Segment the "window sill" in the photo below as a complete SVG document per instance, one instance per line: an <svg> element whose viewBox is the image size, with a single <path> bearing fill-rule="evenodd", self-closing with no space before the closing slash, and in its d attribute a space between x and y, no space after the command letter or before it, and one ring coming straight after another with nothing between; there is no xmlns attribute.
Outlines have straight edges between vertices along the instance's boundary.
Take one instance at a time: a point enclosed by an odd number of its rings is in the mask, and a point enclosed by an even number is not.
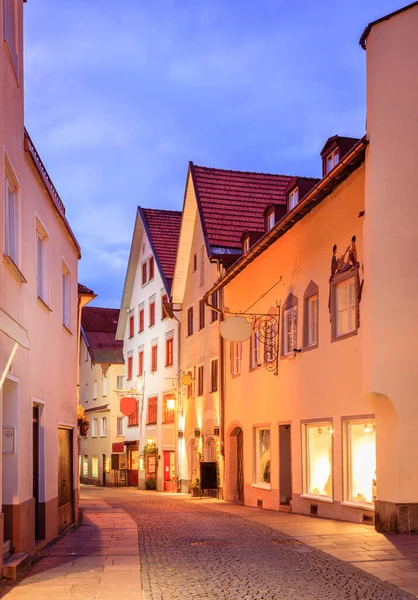
<svg viewBox="0 0 418 600"><path fill-rule="evenodd" d="M138 427L139 425L139 423L135 424L128 424L128 426L126 427L131 428Z"/></svg>
<svg viewBox="0 0 418 600"><path fill-rule="evenodd" d="M301 496L302 498L312 500L319 501L327 503L334 503L334 499L332 498L327 497L319 495L311 494L302 494Z"/></svg>
<svg viewBox="0 0 418 600"><path fill-rule="evenodd" d="M47 312L49 313L53 311L52 310L40 296L37 296L37 300L39 305Z"/></svg>
<svg viewBox="0 0 418 600"><path fill-rule="evenodd" d="M268 491L271 491L272 487L271 488L271 484L267 483L256 483L251 485L252 488L261 489Z"/></svg>
<svg viewBox="0 0 418 600"><path fill-rule="evenodd" d="M100 438L105 438L108 436L106 435L100 435Z"/></svg>
<svg viewBox="0 0 418 600"><path fill-rule="evenodd" d="M165 367L168 368L172 367L173 365L173 363L169 364L166 364Z"/></svg>
<svg viewBox="0 0 418 600"><path fill-rule="evenodd" d="M292 360L297 357L295 356L299 353L295 352L289 352L285 354L283 354L280 356L280 360Z"/></svg>
<svg viewBox="0 0 418 600"><path fill-rule="evenodd" d="M254 372L258 370L262 367L262 364L258 364L260 365L250 366L249 371L250 372Z"/></svg>
<svg viewBox="0 0 418 600"><path fill-rule="evenodd" d="M302 348L302 353L304 353L318 348L318 343L314 344L311 345L307 346L306 346Z"/></svg>
<svg viewBox="0 0 418 600"><path fill-rule="evenodd" d="M351 501L345 501L341 503L341 505L349 507L364 510L368 510L368 511L372 512L376 511L373 504L358 502Z"/></svg>
<svg viewBox="0 0 418 600"><path fill-rule="evenodd" d="M16 264L10 256L5 254L3 257L4 262L9 268L16 279L21 283L27 283L26 279Z"/></svg>
<svg viewBox="0 0 418 600"><path fill-rule="evenodd" d="M71 336L73 336L73 334L68 327L64 324L62 326L63 328L66 332L68 334Z"/></svg>
<svg viewBox="0 0 418 600"><path fill-rule="evenodd" d="M331 343L337 342L357 335L358 334L358 330L357 329L353 331L342 335L332 337L331 339Z"/></svg>

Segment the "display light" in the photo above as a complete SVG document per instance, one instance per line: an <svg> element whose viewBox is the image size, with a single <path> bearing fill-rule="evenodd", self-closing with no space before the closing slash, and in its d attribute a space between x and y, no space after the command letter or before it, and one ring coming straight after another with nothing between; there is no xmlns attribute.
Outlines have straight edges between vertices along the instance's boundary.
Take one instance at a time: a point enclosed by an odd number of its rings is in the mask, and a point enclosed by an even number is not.
<svg viewBox="0 0 418 600"><path fill-rule="evenodd" d="M170 411L175 409L175 399L173 398L169 399L167 399L167 403L166 404L167 410L171 410Z"/></svg>

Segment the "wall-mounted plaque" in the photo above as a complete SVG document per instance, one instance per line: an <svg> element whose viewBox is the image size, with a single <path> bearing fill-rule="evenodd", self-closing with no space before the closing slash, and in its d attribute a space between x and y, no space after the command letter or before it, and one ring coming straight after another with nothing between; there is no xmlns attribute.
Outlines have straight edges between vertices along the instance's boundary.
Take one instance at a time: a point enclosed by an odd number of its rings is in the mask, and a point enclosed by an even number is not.
<svg viewBox="0 0 418 600"><path fill-rule="evenodd" d="M2 429L2 454L15 454L15 427L3 426Z"/></svg>

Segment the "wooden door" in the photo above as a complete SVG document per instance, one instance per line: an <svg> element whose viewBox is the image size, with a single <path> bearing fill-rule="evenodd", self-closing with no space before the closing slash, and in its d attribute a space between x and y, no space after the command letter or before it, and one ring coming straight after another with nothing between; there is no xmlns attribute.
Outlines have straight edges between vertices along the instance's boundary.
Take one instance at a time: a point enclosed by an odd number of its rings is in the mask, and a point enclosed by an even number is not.
<svg viewBox="0 0 418 600"><path fill-rule="evenodd" d="M58 428L58 501L59 523L59 532L64 529L73 522L73 471L72 466L73 462L72 441L73 431L68 429Z"/></svg>
<svg viewBox="0 0 418 600"><path fill-rule="evenodd" d="M244 502L244 479L243 458L243 454L244 450L243 445L243 432L241 428L237 434L237 502L243 504Z"/></svg>
<svg viewBox="0 0 418 600"><path fill-rule="evenodd" d="M33 450L32 448L33 460L33 497L35 501L35 540L41 539L39 523L39 408L37 405L33 405L33 438L32 442Z"/></svg>
<svg viewBox="0 0 418 600"><path fill-rule="evenodd" d="M138 479L139 457L139 453L137 448L129 448L128 453L128 486L138 486Z"/></svg>
<svg viewBox="0 0 418 600"><path fill-rule="evenodd" d="M279 466L280 470L279 475L280 505L287 506L291 506L292 496L291 463L291 428L289 423L288 425L279 425Z"/></svg>
<svg viewBox="0 0 418 600"><path fill-rule="evenodd" d="M164 451L164 490L169 491L176 491L176 484L173 483L173 478L175 478L175 452L171 451Z"/></svg>

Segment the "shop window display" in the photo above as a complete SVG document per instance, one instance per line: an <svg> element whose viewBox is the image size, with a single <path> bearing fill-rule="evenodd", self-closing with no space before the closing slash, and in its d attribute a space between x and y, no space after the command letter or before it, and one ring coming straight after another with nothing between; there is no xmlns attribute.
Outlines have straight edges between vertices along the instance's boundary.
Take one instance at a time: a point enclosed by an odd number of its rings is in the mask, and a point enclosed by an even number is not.
<svg viewBox="0 0 418 600"><path fill-rule="evenodd" d="M270 484L270 429L264 428L257 428L255 431L255 448L256 454L255 459L255 484Z"/></svg>
<svg viewBox="0 0 418 600"><path fill-rule="evenodd" d="M332 498L332 424L330 423L312 424L306 425L306 486L305 493L311 495Z"/></svg>
<svg viewBox="0 0 418 600"><path fill-rule="evenodd" d="M351 502L372 504L376 497L376 426L374 421L362 422L355 421L346 423L347 441L347 467L348 471L347 484L347 501Z"/></svg>

